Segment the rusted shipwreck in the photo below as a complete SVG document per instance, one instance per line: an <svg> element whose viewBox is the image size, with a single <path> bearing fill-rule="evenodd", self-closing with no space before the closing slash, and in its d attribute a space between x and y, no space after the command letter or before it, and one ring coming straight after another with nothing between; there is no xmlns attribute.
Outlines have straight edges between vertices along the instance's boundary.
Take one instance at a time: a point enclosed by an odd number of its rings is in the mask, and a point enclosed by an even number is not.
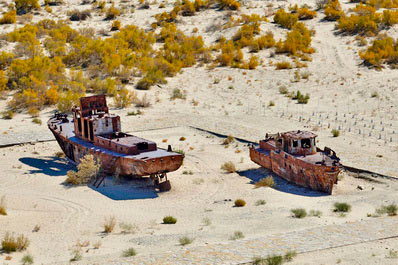
<svg viewBox="0 0 398 265"><path fill-rule="evenodd" d="M65 114L55 114L48 122L48 126L54 135L58 143L67 157L75 163L79 163L81 157L87 154L92 154L101 164L103 171L108 174L113 174L116 172L123 176L140 177L149 176L160 191L166 191L171 189L169 180L167 178L167 173L177 170L182 164L184 155L171 150L170 144L167 150L158 148L156 143L136 136L121 132L121 125L120 116L114 114L110 114L107 105L105 95L95 95L97 96L84 97L80 98L80 107L74 107L72 111L74 117L70 118ZM93 184L98 186L102 180L98 180Z"/></svg>
<svg viewBox="0 0 398 265"><path fill-rule="evenodd" d="M341 165L339 159L334 151L327 147L322 150L316 146L316 139L317 135L311 132L305 131L292 131L288 132L280 133L270 135L266 135L265 139L259 142L259 147L250 146L250 156L251 160L263 167L272 171L289 182L315 190L324 192L330 194L332 193L333 185L337 183L337 177L341 170Z"/></svg>

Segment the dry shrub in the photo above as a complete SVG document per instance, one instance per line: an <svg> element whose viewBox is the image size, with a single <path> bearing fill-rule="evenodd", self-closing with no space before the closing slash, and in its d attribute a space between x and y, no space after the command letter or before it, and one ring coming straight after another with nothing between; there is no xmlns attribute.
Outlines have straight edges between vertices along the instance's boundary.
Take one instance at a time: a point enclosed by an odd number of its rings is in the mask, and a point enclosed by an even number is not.
<svg viewBox="0 0 398 265"><path fill-rule="evenodd" d="M71 170L67 172L67 178L65 182L72 185L84 185L89 183L96 177L101 174L101 167L100 162L95 160L93 155L89 154L84 156L84 157L80 159L80 163L77 167L78 171L73 171Z"/></svg>
<svg viewBox="0 0 398 265"><path fill-rule="evenodd" d="M5 196L6 195L3 195L0 200L0 215L5 215L3 216L7 215L6 205Z"/></svg>
<svg viewBox="0 0 398 265"><path fill-rule="evenodd" d="M106 14L105 20L106 18L106 20L110 20L114 19L118 16L120 15L120 10L112 5L111 7L107 9Z"/></svg>
<svg viewBox="0 0 398 265"><path fill-rule="evenodd" d="M120 108L125 108L131 105L136 98L136 96L134 92L128 90L127 88L123 87L123 88L117 91L115 96L114 99L114 103L115 107Z"/></svg>
<svg viewBox="0 0 398 265"><path fill-rule="evenodd" d="M276 45L276 49L277 53L286 53L290 55L300 55L306 53L312 54L315 50L311 46L312 37L311 36L311 31L306 27L304 23L300 22L295 24L290 32L288 32L285 40L283 41L280 40Z"/></svg>
<svg viewBox="0 0 398 265"><path fill-rule="evenodd" d="M243 207L247 204L246 203L243 199L237 199L236 201L235 199L234 206L237 207Z"/></svg>
<svg viewBox="0 0 398 265"><path fill-rule="evenodd" d="M70 20L73 21L83 21L90 17L91 17L91 15L90 10L87 10L81 11L77 9L74 10L69 12L68 13L69 17L70 15Z"/></svg>
<svg viewBox="0 0 398 265"><path fill-rule="evenodd" d="M16 10L19 15L27 13L33 9L39 9L40 7L38 0L14 0Z"/></svg>
<svg viewBox="0 0 398 265"><path fill-rule="evenodd" d="M232 135L228 135L223 141L222 144L224 145L228 145L234 142L235 140L235 139Z"/></svg>
<svg viewBox="0 0 398 265"><path fill-rule="evenodd" d="M317 16L316 13L316 11L310 10L308 8L304 7L297 9L297 12L299 20L306 20L311 19Z"/></svg>
<svg viewBox="0 0 398 265"><path fill-rule="evenodd" d="M29 239L23 234L21 234L17 237L16 238L14 234L11 234L7 231L1 243L2 245L2 251L6 252L7 253L13 252L26 250L30 243Z"/></svg>
<svg viewBox="0 0 398 265"><path fill-rule="evenodd" d="M140 98L136 97L134 101L136 107L142 108L146 108L150 106L151 106L150 100L148 99L147 94L145 94Z"/></svg>
<svg viewBox="0 0 398 265"><path fill-rule="evenodd" d="M287 61L284 61L276 63L276 68L277 70L286 69L291 69L292 67L291 63Z"/></svg>
<svg viewBox="0 0 398 265"><path fill-rule="evenodd" d="M2 18L0 18L0 24L12 24L16 23L16 11L14 10L12 10L4 14Z"/></svg>
<svg viewBox="0 0 398 265"><path fill-rule="evenodd" d="M232 173L236 172L236 168L233 162L231 161L227 162L225 162L221 167L221 169L227 172L228 173Z"/></svg>
<svg viewBox="0 0 398 265"><path fill-rule="evenodd" d="M220 9L239 10L238 9L240 8L240 3L234 0L217 0L218 5L219 3Z"/></svg>
<svg viewBox="0 0 398 265"><path fill-rule="evenodd" d="M273 187L275 184L274 180L272 176L268 176L268 177L262 179L255 183L255 187L257 188L262 187Z"/></svg>
<svg viewBox="0 0 398 265"><path fill-rule="evenodd" d="M103 223L104 232L107 233L111 233L114 229L116 225L116 218L113 216L111 216L106 218L104 224Z"/></svg>
<svg viewBox="0 0 398 265"><path fill-rule="evenodd" d="M114 20L116 21L113 21L111 28L111 32L112 31L120 30L121 24L122 23L118 20Z"/></svg>

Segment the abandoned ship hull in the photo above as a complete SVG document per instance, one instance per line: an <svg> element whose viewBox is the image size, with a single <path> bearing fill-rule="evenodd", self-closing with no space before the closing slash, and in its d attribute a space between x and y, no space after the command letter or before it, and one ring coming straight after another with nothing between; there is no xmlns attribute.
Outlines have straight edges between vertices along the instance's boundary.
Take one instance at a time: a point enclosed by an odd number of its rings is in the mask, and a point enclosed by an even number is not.
<svg viewBox="0 0 398 265"><path fill-rule="evenodd" d="M294 183L300 186L306 187L314 190L332 194L333 185L337 182L337 177L340 171L340 166L331 166L312 163L299 159L296 157L283 151L265 150L260 148L250 147L250 157L252 161L265 168L270 170L287 181ZM306 159L311 159L308 155ZM315 161L318 157L314 157Z"/></svg>
<svg viewBox="0 0 398 265"><path fill-rule="evenodd" d="M177 170L182 164L184 156L181 154L158 148L157 150L145 152L135 155L130 155L119 153L100 147L78 138L74 135L72 123L62 123L62 131L53 128L60 128L59 123L54 121L59 126L57 127L51 126L51 121L50 119L49 124L50 129L64 153L70 160L76 163L80 163L80 158L87 154L92 154L101 164L101 166L105 173L109 174L113 174L117 173L124 176L136 177L151 176L159 174L171 172Z"/></svg>

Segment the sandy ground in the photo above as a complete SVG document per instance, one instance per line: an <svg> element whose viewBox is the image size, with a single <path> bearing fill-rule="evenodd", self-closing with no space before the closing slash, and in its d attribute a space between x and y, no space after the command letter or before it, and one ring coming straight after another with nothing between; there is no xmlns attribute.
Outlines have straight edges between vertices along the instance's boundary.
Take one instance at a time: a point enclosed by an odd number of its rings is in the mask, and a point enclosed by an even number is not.
<svg viewBox="0 0 398 265"><path fill-rule="evenodd" d="M398 77L396 70L385 69L376 71L361 66L354 37L335 35L333 22L322 22L323 13L316 18L305 23L316 30L312 45L317 50L307 68L299 71L312 73L308 80L293 81L295 69L277 71L269 62L284 60L284 56L270 57L271 50L258 53L264 63L255 70L220 68L209 70L202 66L185 69L175 77L168 79L168 84L154 87L149 91L136 91L138 98L146 94L152 104L139 116L125 116L128 111L137 110L134 106L124 110L111 110L122 116L122 129L153 140L165 147L164 139L177 148L184 149L186 153L185 165L178 171L169 175L174 189L168 193L156 194L146 181L137 181L116 185L109 180L105 187L98 190L89 187L67 188L62 184L67 170L72 168L53 155L59 148L55 142L51 142L0 149L0 196L5 195L8 207L8 217L0 216L0 238L7 231L26 234L32 242L27 251L34 256L36 264L68 264L77 241L90 241L89 247L83 247L83 263L93 264L100 261L117 259L126 248L134 247L140 255L180 248L178 238L187 235L195 238L193 245L202 245L228 241L234 231L242 231L247 238L275 233L364 219L380 205L397 202L397 182L372 183L345 175L330 197L293 186L279 180L276 189L264 188L254 189L253 182L269 174L250 162L246 145L242 143L225 148L220 143L222 139L188 127L193 126L255 141L261 139L265 133L299 129L314 130L319 136L319 147L328 146L335 150L345 164L398 177L398 101L396 84ZM386 257L390 249L398 250L398 240L383 241L299 255L292 264L396 264L397 260ZM213 32L205 30L213 24L225 23L223 12L209 10L192 17L184 18L178 27L188 33L198 26L198 31L209 45L220 35L231 36L238 28L232 28ZM0 120L0 137L22 134L27 131L49 134L45 124L53 109L44 109L41 116L43 125L35 125L26 113L17 114L13 120ZM155 14L163 11L152 5L151 9L125 13L120 18L122 25L131 23L148 28ZM37 21L47 16L54 19L65 19L67 10L90 8L77 1L69 1L67 6L53 7L53 16L41 11L32 20ZM291 90L311 94L309 104L299 105L279 93L279 87L284 85ZM297 207L323 211L322 217L299 220L290 217L290 209ZM103 20L103 15L94 15L89 21L71 23L74 28L92 27L109 29L111 22ZM267 2L248 1L239 13L263 13L268 9ZM354 208L346 217L339 217L331 211L333 203L339 201L349 202ZM102 234L104 219L114 215L118 222L115 232L109 235ZM219 168L225 161L234 161L240 173L226 174ZM270 28L279 39L286 31L269 22L261 26L263 33ZM0 253L0 262L7 264L18 264L23 253L12 254L10 262L5 260L8 255ZM186 92L187 100L170 100L170 95L176 87ZM169 226L161 224L164 215L172 215L178 218L177 225ZM137 227L133 233L122 233L119 223L128 223ZM238 198L246 199L247 207L233 208L233 201ZM274 9L299 1L279 2L273 1ZM330 131L340 127L341 137L332 138ZM5 25L0 27L4 32L12 30L15 26ZM255 206L256 200L265 200L267 205ZM343 6L346 11L355 5L344 2ZM396 37L397 26L387 32ZM7 108L3 99L0 103L0 110ZM211 225L204 225L203 218L209 218ZM176 128L148 131L148 129L175 127ZM275 102L275 107L267 107L270 100ZM31 232L36 225L40 226L39 232ZM92 247L98 242L102 243L98 250ZM5 45L0 50L11 50L11 46ZM188 139L183 142L178 140L182 135ZM194 175L182 174L190 169ZM305 1L314 7L316 1ZM372 92L377 92L379 97L371 97ZM133 91L134 83L127 86ZM173 9L170 3L165 10ZM356 189L359 184L364 190Z"/></svg>
<svg viewBox="0 0 398 265"><path fill-rule="evenodd" d="M63 184L66 171L70 169L64 160L54 157L54 153L60 149L55 142L43 143L0 149L2 171L0 175L1 186L0 193L6 197L8 208L8 216L0 218L1 235L8 231L25 234L32 241L28 250L35 258L36 262L46 264L67 263L77 242L90 242L89 246L82 248L84 258L82 262L90 264L118 258L123 250L133 247L142 255L181 248L178 241L180 237L187 236L194 238L192 246L216 243L228 241L235 231L240 231L248 238L332 224L336 224L366 219L368 213L373 213L378 206L396 201L397 183L385 180L380 183L370 182L342 174L343 180L335 187L333 196L328 196L289 184L275 176L277 183L276 188L255 188L253 183L271 173L261 169L249 160L247 144L237 142L226 148L221 143L223 139L191 128L179 127L140 133L136 134L160 142L164 139L175 148L186 150L186 158L183 166L179 171L169 174L172 184L172 191L164 193L157 193L147 180L117 183L108 179L104 186L97 189L90 187L69 188ZM322 211L322 217L310 217L302 220L291 218L290 209L299 207ZM354 208L344 218L332 212L333 204L337 202L349 202ZM114 232L108 235L103 233L103 223L109 216L114 216L118 223ZM224 173L220 168L222 163L232 160L236 165L239 172L231 174ZM176 225L162 225L162 218L168 215L175 216L178 220ZM313 264L311 254L305 254L296 261L300 264ZM240 208L233 207L233 201L241 197L247 202L247 206ZM119 223L127 223L135 227L131 233L123 233ZM11 264L20 260L22 253L12 254ZM332 251L327 255L334 259L340 258L339 253ZM267 204L259 206L254 205L259 200L265 200ZM97 242L101 242L101 247L97 249L92 248ZM31 232L36 225L40 226L39 232ZM379 252L378 259L385 252L383 247ZM178 141L181 136L187 137L185 141ZM210 219L210 224L205 224L204 218ZM7 255L3 254L0 257L3 261ZM192 175L183 172L192 170ZM358 185L364 189L359 191Z"/></svg>

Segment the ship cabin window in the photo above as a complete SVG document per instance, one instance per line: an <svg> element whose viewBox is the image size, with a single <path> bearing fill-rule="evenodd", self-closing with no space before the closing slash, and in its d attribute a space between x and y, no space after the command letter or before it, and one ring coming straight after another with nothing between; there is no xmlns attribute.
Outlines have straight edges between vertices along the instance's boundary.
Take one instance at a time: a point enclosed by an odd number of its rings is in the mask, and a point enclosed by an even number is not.
<svg viewBox="0 0 398 265"><path fill-rule="evenodd" d="M302 148L310 148L311 146L311 139L307 138L305 139L301 139L301 144Z"/></svg>
<svg viewBox="0 0 398 265"><path fill-rule="evenodd" d="M292 142L293 144L291 145L295 148L298 147L298 141L297 140L293 140Z"/></svg>

